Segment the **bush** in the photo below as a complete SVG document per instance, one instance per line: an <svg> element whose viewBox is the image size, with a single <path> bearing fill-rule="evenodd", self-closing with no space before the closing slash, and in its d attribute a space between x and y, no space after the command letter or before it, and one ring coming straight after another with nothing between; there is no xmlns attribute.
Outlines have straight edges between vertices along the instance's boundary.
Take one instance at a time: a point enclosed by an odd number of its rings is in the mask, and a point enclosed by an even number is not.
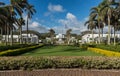
<svg viewBox="0 0 120 76"><path fill-rule="evenodd" d="M8 50L1 52L0 51L0 56L15 56L28 52L40 47L44 46L42 45L35 45L33 46L22 48L12 50Z"/></svg>
<svg viewBox="0 0 120 76"><path fill-rule="evenodd" d="M118 52L120 52L120 45L114 45L116 46L112 45L106 45L101 44L97 45L94 47L102 49L107 50Z"/></svg>
<svg viewBox="0 0 120 76"><path fill-rule="evenodd" d="M97 48L93 48L89 47L88 50L98 53L102 54L106 56L113 56L120 57L120 53L118 52L117 52L106 50L101 49Z"/></svg>
<svg viewBox="0 0 120 76"><path fill-rule="evenodd" d="M11 50L21 48L32 46L37 44L19 44L17 45L9 46L11 45L4 46L0 46L0 52L7 50Z"/></svg>
<svg viewBox="0 0 120 76"><path fill-rule="evenodd" d="M88 47L94 47L92 48L96 47L96 44L89 44Z"/></svg>
<svg viewBox="0 0 120 76"><path fill-rule="evenodd" d="M87 69L120 69L120 58L116 58L104 57L1 57L0 60L0 70L32 70L47 69L58 68L56 69L61 68L72 68Z"/></svg>
<svg viewBox="0 0 120 76"><path fill-rule="evenodd" d="M87 44L83 44L79 46L81 47L80 48L83 50L87 50L88 46Z"/></svg>
<svg viewBox="0 0 120 76"><path fill-rule="evenodd" d="M75 42L72 44L76 47L79 47L80 46L78 42L77 43Z"/></svg>

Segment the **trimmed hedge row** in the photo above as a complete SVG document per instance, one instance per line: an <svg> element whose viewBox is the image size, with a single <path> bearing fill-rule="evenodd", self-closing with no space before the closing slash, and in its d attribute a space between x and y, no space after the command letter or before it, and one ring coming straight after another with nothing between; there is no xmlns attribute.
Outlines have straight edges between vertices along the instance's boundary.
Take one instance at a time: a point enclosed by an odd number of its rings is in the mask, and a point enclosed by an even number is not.
<svg viewBox="0 0 120 76"><path fill-rule="evenodd" d="M46 69L50 69L55 68L53 69L60 68L73 68L88 69L120 69L120 58L115 58L111 57L113 58L107 57L0 57L0 70L33 70Z"/></svg>
<svg viewBox="0 0 120 76"><path fill-rule="evenodd" d="M1 52L0 51L0 56L15 56L28 52L40 47L44 46L42 44L40 45L36 45L28 47L16 49L12 50L8 50Z"/></svg>
<svg viewBox="0 0 120 76"><path fill-rule="evenodd" d="M25 44L19 44L17 45L9 46L11 45L4 46L0 46L0 52L7 50L11 50L21 48L32 46L37 44L29 44L31 45Z"/></svg>
<svg viewBox="0 0 120 76"><path fill-rule="evenodd" d="M120 52L120 45L114 45L116 46L112 45L104 45L100 44L102 45L96 45L96 48L100 48L101 49L113 51L118 52Z"/></svg>
<svg viewBox="0 0 120 76"><path fill-rule="evenodd" d="M111 56L120 57L120 52L116 52L107 50L100 49L98 48L94 48L88 47L88 50L98 53L102 54L106 56Z"/></svg>

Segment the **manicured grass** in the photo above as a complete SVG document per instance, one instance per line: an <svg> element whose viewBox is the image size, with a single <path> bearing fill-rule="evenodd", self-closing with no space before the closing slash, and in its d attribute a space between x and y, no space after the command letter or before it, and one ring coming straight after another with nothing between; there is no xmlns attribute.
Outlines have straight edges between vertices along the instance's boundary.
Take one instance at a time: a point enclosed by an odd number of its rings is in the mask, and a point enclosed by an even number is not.
<svg viewBox="0 0 120 76"><path fill-rule="evenodd" d="M21 56L101 56L103 55L99 54L93 52L80 49L80 47L70 46L46 46L39 48L30 52L24 54Z"/></svg>

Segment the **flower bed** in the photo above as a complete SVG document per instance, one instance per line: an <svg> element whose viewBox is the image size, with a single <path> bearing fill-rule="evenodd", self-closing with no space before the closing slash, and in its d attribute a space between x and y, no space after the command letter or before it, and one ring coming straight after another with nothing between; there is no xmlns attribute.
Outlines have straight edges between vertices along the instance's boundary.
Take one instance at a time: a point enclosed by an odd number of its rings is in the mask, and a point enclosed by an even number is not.
<svg viewBox="0 0 120 76"><path fill-rule="evenodd" d="M102 54L106 56L113 56L120 57L120 53L118 52L117 52L106 50L101 49L97 48L88 47L88 50L98 53Z"/></svg>
<svg viewBox="0 0 120 76"><path fill-rule="evenodd" d="M68 57L70 56L65 57L61 56L62 57L58 57L54 56L56 57L0 57L0 70L33 70L46 69L50 69L55 68L53 69L60 68L72 68L87 69L120 69L120 58L114 57L89 57L91 56L85 57L70 57L72 56Z"/></svg>

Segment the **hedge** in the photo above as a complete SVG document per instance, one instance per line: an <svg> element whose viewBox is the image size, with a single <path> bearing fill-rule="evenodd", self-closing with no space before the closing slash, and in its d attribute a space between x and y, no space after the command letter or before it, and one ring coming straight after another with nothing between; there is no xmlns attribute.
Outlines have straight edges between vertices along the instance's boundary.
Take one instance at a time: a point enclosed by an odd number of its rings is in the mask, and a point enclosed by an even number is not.
<svg viewBox="0 0 120 76"><path fill-rule="evenodd" d="M120 45L114 45L116 46L112 45L97 45L96 48L98 48L106 50L115 51L116 52L120 52Z"/></svg>
<svg viewBox="0 0 120 76"><path fill-rule="evenodd" d="M37 44L16 44L18 45L9 46L11 45L1 46L0 47L0 52L7 50L11 50L21 48L29 47Z"/></svg>
<svg viewBox="0 0 120 76"><path fill-rule="evenodd" d="M107 50L100 49L98 48L94 48L88 47L88 50L98 53L102 54L106 56L111 56L120 57L120 52L116 52Z"/></svg>
<svg viewBox="0 0 120 76"><path fill-rule="evenodd" d="M0 56L16 56L30 51L43 46L42 44L40 45L36 45L28 47L16 49L12 50L8 50L1 52L0 51Z"/></svg>
<svg viewBox="0 0 120 76"><path fill-rule="evenodd" d="M113 58L109 57L67 57L69 56L65 57L61 56L63 57L0 57L0 70L32 70L47 69L52 69L67 68L65 69L72 68L87 69L120 69L120 58L114 57L115 58L111 57Z"/></svg>

